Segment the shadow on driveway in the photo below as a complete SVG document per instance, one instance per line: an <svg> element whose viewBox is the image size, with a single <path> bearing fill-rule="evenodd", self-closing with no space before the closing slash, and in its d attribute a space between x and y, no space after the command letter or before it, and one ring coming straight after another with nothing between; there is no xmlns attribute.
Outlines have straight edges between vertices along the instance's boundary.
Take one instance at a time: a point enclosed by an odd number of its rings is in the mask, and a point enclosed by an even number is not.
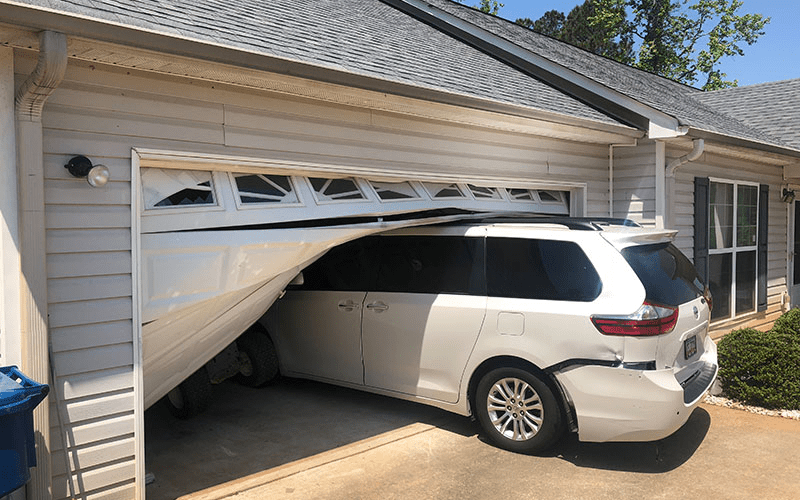
<svg viewBox="0 0 800 500"><path fill-rule="evenodd" d="M711 417L705 409L697 407L683 427L667 438L653 442L631 443L580 443L575 434L566 434L550 451L552 455L580 467L604 470L657 474L673 470L684 464L692 457L707 435L711 424Z"/></svg>

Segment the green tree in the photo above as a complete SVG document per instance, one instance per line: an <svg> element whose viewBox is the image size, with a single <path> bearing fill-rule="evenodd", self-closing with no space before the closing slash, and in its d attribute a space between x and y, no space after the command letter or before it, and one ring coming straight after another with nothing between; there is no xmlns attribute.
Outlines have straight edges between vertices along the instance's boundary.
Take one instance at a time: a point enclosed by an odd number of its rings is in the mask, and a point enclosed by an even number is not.
<svg viewBox="0 0 800 500"><path fill-rule="evenodd" d="M480 0L479 4L472 6L483 12L488 13L492 15L498 15L499 11L505 5L497 0ZM464 3L464 0L456 0L460 3Z"/></svg>
<svg viewBox="0 0 800 500"><path fill-rule="evenodd" d="M701 83L703 91L737 86L736 80L728 81L727 76L718 66L723 58L744 55L743 44L752 45L765 33L764 28L771 20L760 14L741 14L743 0L696 0L691 4L686 0L675 2L668 0L587 0L565 16L557 11L548 12L538 20L518 19L517 23L596 53L689 85Z"/></svg>
<svg viewBox="0 0 800 500"><path fill-rule="evenodd" d="M531 29L539 33L560 39L563 34L566 17L562 12L555 10L550 10L537 20L533 21L528 18L521 18L516 20L516 23Z"/></svg>
<svg viewBox="0 0 800 500"><path fill-rule="evenodd" d="M632 62L632 37L618 26L614 26L610 18L605 21L609 24L601 29L595 28L591 22L597 15L595 0L587 0L582 4L575 7L567 15L556 10L549 11L536 21L532 21L528 18L517 19L516 23L529 28L537 32L559 39L597 54L628 63ZM620 24L626 22L624 7L620 11L616 23Z"/></svg>
<svg viewBox="0 0 800 500"><path fill-rule="evenodd" d="M760 14L740 14L743 0L697 0L691 4L686 0L682 2L673 2L669 0L593 0L596 4L597 14L589 21L593 29L607 32L609 36L629 36L638 44L638 52L633 62L636 67L691 85L702 83L703 91L736 86L738 82L726 80L727 75L718 68L722 58L744 55L743 44L752 45L765 33L764 28L771 20ZM619 13L624 8L632 13L632 19L619 23Z"/></svg>

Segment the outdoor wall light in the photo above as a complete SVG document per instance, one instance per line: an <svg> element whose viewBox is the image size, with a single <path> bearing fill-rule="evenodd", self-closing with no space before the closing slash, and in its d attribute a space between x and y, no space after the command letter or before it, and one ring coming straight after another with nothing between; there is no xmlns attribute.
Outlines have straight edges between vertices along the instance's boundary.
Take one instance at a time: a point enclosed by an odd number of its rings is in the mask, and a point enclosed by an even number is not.
<svg viewBox="0 0 800 500"><path fill-rule="evenodd" d="M85 156L79 155L73 157L65 166L74 177L85 177L90 186L95 187L102 187L108 182L110 175L108 168L103 165L92 165L92 162Z"/></svg>
<svg viewBox="0 0 800 500"><path fill-rule="evenodd" d="M783 202L788 204L792 203L795 199L796 198L796 194L794 190L793 189L783 188L782 197L783 198L781 198Z"/></svg>

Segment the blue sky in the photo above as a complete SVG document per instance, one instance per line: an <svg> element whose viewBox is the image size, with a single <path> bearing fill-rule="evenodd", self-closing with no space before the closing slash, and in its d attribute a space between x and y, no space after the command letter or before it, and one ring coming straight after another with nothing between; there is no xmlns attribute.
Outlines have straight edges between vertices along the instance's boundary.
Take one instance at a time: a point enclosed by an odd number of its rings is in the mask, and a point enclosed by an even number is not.
<svg viewBox="0 0 800 500"><path fill-rule="evenodd" d="M744 0L744 6L739 10L743 13L758 13L772 18L766 29L766 34L759 39L757 43L751 46L744 45L745 56L724 59L721 69L728 74L728 80L737 79L740 86L796 78L800 78L800 7L795 0ZM512 20L523 17L538 19L544 12L554 9L567 13L583 0L501 0L506 5L499 11L499 16ZM478 0L466 0L465 4L472 5L478 4Z"/></svg>

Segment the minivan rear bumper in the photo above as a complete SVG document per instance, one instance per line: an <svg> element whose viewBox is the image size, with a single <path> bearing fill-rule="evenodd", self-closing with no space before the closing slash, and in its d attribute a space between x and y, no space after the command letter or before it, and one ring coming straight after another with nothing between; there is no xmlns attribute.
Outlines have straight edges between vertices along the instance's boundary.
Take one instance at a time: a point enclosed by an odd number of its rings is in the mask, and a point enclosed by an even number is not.
<svg viewBox="0 0 800 500"><path fill-rule="evenodd" d="M700 360L694 362L688 375L684 369L679 374L686 377L679 381L674 369L648 370L636 370L623 367L593 366L583 366L557 373L556 377L566 390L573 404L577 418L578 436L581 441L597 442L614 441L651 441L664 438L672 434L682 426L714 382L718 371L716 346L710 338L706 338L705 351Z"/></svg>

